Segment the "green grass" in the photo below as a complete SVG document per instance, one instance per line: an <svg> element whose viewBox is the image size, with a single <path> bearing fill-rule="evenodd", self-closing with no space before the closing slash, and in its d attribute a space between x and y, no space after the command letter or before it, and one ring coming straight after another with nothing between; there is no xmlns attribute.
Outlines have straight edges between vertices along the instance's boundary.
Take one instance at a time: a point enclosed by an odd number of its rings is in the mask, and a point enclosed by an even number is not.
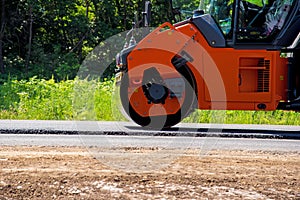
<svg viewBox="0 0 300 200"><path fill-rule="evenodd" d="M8 80L5 84L0 85L0 119L21 119L44 120L99 120L103 121L122 120L126 120L118 110L119 105L118 93L114 88L114 80L106 80L102 82L95 80L79 80L79 79L57 82L52 79L50 80L38 79L34 77L27 81ZM183 120L184 122L207 123L252 124L269 124L300 125L300 113L291 111L270 111L266 112L262 111L217 111L197 110Z"/></svg>
<svg viewBox="0 0 300 200"><path fill-rule="evenodd" d="M219 111L197 110L183 120L184 122L203 123L214 123L237 124L263 124L284 125L300 125L300 112L278 110L274 111Z"/></svg>
<svg viewBox="0 0 300 200"><path fill-rule="evenodd" d="M27 81L10 80L0 86L0 119L16 119L49 120L125 120L115 107L116 107L112 97L114 94L113 80L107 80L103 82L92 80L93 81L75 79L75 80L62 81L58 83L52 79L50 80L38 79L34 77Z"/></svg>

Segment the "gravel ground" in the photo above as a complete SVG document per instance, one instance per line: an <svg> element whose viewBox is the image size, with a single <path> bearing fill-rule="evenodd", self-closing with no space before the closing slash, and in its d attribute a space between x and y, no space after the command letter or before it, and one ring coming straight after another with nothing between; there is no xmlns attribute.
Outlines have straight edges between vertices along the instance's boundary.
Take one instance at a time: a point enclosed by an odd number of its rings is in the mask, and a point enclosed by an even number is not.
<svg viewBox="0 0 300 200"><path fill-rule="evenodd" d="M300 152L232 151L212 151L202 154L200 150L194 149L189 149L182 151L174 149L165 150L154 148L141 148L103 149L89 149L77 147L55 147L1 146L0 151L0 200L17 199L119 199L300 199ZM132 167L128 170L124 169L127 158L135 156L134 164L136 171ZM141 162L146 156L148 164L159 163L157 169L145 170L146 162ZM165 165L160 164L168 157L173 160ZM148 157L154 152L163 152L155 155L165 155ZM102 152L101 156L97 156L92 152Z"/></svg>

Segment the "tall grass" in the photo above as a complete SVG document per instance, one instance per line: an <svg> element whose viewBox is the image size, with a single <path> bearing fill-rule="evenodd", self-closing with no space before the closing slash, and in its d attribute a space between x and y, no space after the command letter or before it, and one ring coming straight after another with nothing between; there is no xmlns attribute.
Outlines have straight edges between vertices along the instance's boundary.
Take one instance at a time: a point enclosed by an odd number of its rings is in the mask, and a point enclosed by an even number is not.
<svg viewBox="0 0 300 200"><path fill-rule="evenodd" d="M10 80L0 86L0 119L21 119L52 120L124 120L121 114L117 113L119 109L112 109L114 102L112 96L114 93L113 80L107 80L103 82L95 80L79 80L79 79L57 82L52 79L48 80L40 79L34 77L27 81Z"/></svg>
<svg viewBox="0 0 300 200"><path fill-rule="evenodd" d="M1 118L20 119L30 119L53 120L62 119L67 120L73 118L72 109L72 94L74 82L72 81L64 81L57 83L52 79L50 80L38 79L34 77L27 81L22 80L20 81L14 80L6 82L5 84L1 86L0 99L1 99L0 106L1 110L0 115Z"/></svg>
<svg viewBox="0 0 300 200"><path fill-rule="evenodd" d="M214 123L237 124L263 124L286 125L300 125L300 112L288 111L279 110L273 111L231 111L233 110L225 111L217 111L201 110L197 110L183 120L184 122L203 123Z"/></svg>
<svg viewBox="0 0 300 200"><path fill-rule="evenodd" d="M119 110L118 93L114 88L114 80L107 80L103 81L95 80L79 80L79 79L57 82L52 79L48 80L40 79L34 77L27 81L8 80L2 85L0 85L0 119L25 119L48 120L101 120L105 121L118 120L125 120ZM271 111L267 112L261 111L217 111L197 110L185 119L184 122L207 123L219 123L258 124L273 124L300 125L300 113L289 111Z"/></svg>

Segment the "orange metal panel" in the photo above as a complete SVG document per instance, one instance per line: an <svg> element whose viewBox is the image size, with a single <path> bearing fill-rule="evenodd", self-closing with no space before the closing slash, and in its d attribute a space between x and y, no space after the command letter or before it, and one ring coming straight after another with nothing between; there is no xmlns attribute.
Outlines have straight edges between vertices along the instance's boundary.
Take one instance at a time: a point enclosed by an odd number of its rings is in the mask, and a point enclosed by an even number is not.
<svg viewBox="0 0 300 200"><path fill-rule="evenodd" d="M230 48L213 48L208 45L201 33L197 33L194 38L198 45L193 45L199 47L186 47L193 58L198 54L198 56L191 65L197 81L198 91L198 99L199 108L204 109L213 109L214 105L221 110L219 102L226 102L226 109L258 109L257 104L266 104L266 110L273 110L277 107L279 100L286 98L286 80L286 65L284 59L280 58L280 54L278 51L256 50L241 50ZM268 62L269 68L260 65L261 60ZM185 27L180 27L179 30L184 32ZM262 89L258 85L260 82ZM224 107L223 103L221 107ZM223 93L224 89L225 95Z"/></svg>

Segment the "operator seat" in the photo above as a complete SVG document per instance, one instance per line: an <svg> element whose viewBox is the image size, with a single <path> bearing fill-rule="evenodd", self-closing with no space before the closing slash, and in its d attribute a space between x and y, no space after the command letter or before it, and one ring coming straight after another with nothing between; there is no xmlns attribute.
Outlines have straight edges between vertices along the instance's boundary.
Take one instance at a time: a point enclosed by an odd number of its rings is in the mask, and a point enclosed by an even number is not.
<svg viewBox="0 0 300 200"><path fill-rule="evenodd" d="M285 4L285 1L280 0L276 0L271 7L268 12L266 16L266 22L265 20L266 30L266 34L269 35L274 31L277 29L277 30L281 30L288 14L290 9L291 5Z"/></svg>
<svg viewBox="0 0 300 200"><path fill-rule="evenodd" d="M249 40L250 39L260 39L264 41L270 41L277 40L278 34L282 29L288 16L289 16L289 11L290 11L294 0L276 0L272 2L269 2L271 6L265 6L261 9L267 9L263 12L259 12L257 16L256 15L252 21L253 22L254 22L256 17L259 15L263 14L260 18L264 20L264 21L261 26L257 26L250 22L242 31L244 31L244 35L240 32L241 39ZM281 34L281 40L285 43L287 42L285 42L288 38L285 36ZM299 31L299 27L298 25L298 33ZM290 30L293 32L296 30ZM247 20L251 21L251 19ZM299 25L299 21L297 24ZM295 28L297 29L296 25Z"/></svg>

